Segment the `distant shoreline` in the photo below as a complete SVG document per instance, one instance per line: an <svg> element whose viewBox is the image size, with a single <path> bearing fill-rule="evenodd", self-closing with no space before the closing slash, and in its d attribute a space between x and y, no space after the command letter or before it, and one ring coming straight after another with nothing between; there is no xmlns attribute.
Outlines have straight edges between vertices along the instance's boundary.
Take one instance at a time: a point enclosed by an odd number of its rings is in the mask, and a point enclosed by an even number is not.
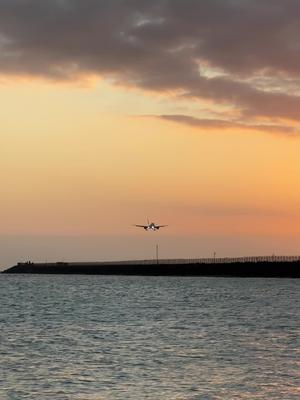
<svg viewBox="0 0 300 400"><path fill-rule="evenodd" d="M176 261L168 260L146 260L142 261L106 262L85 263L83 262L71 263L66 262L46 263L34 263L30 262L18 264L1 272L5 274L73 274L96 275L118 275L163 276L209 276L232 277L271 277L294 278L300 278L300 260L282 261L226 261L223 262L214 260L210 262L197 262L190 260L180 260Z"/></svg>

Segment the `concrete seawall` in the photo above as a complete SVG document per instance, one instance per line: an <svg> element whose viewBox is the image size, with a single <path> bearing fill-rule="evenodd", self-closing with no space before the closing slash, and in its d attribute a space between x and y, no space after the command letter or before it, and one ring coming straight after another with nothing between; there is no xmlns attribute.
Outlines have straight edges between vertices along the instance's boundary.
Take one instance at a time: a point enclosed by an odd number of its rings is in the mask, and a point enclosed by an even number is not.
<svg viewBox="0 0 300 400"><path fill-rule="evenodd" d="M196 262L195 260L147 260L137 261L86 263L69 263L65 262L49 263L20 263L2 272L9 274L72 274L117 275L135 275L158 276L201 276L256 277L279 277L300 278L300 260L296 259L277 261L261 261L230 259L232 261L221 261L206 259L211 261Z"/></svg>

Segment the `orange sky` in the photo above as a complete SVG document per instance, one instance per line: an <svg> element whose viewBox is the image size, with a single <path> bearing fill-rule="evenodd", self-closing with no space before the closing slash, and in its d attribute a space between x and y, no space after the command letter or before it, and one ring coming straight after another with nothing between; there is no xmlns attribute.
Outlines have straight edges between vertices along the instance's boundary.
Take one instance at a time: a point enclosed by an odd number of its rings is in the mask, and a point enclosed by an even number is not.
<svg viewBox="0 0 300 400"><path fill-rule="evenodd" d="M16 83L6 82L0 93L1 157L1 188L0 211L2 235L130 235L138 233L129 225L144 222L147 217L161 223L169 223L168 235L246 235L295 235L300 238L300 169L299 157L300 140L296 137L238 129L206 129L184 125L150 116L158 109L163 115L172 107L180 107L180 101L144 93L111 86L106 82L84 87L30 80Z"/></svg>
<svg viewBox="0 0 300 400"><path fill-rule="evenodd" d="M92 252L77 243L78 257L105 259L147 256L157 240L165 240L165 256L208 256L215 250L221 255L299 253L300 233L300 117L299 52L295 52L298 24L291 25L297 13L283 5L268 3L262 11L258 4L226 2L215 5L207 1L192 3L147 1L81 5L77 3L46 2L42 14L37 2L30 0L31 12L16 2L0 4L0 156L0 253L4 264L24 257L35 259L45 256L35 249L44 237L50 244L48 257L73 258L70 252L58 246L55 238L62 237L71 246L72 238L105 238L106 246ZM152 235L131 225L145 223L147 218L168 227ZM21 238L31 246L19 252ZM255 21L255 28L249 38L249 21ZM139 249L149 249L137 252L133 238L140 241ZM274 47L274 34L280 46ZM116 251L106 251L111 245Z"/></svg>

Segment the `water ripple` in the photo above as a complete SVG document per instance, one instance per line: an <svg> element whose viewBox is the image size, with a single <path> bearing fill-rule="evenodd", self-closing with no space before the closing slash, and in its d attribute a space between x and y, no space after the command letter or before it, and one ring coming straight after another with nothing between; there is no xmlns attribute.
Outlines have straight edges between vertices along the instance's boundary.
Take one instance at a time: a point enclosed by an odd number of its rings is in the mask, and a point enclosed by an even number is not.
<svg viewBox="0 0 300 400"><path fill-rule="evenodd" d="M1 333L0 340L1 371L0 376L0 398L4 400L79 400L142 399L187 400L250 399L295 400L300 398L300 315L299 280L281 279L141 277L63 276L15 276L1 275L0 280L1 305L0 314Z"/></svg>

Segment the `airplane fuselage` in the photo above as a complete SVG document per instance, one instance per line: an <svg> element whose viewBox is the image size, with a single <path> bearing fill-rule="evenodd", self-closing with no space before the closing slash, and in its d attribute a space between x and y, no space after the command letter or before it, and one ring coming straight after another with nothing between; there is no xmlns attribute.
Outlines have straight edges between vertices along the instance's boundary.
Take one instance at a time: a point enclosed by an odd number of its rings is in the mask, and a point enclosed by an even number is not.
<svg viewBox="0 0 300 400"><path fill-rule="evenodd" d="M156 231L160 229L162 227L168 226L166 225L157 225L154 223L153 222L149 223L149 220L147 225L134 225L134 226L142 228L147 231Z"/></svg>
<svg viewBox="0 0 300 400"><path fill-rule="evenodd" d="M148 226L144 227L145 230L150 231L155 231L159 229L159 227L157 227L154 223L150 223Z"/></svg>

